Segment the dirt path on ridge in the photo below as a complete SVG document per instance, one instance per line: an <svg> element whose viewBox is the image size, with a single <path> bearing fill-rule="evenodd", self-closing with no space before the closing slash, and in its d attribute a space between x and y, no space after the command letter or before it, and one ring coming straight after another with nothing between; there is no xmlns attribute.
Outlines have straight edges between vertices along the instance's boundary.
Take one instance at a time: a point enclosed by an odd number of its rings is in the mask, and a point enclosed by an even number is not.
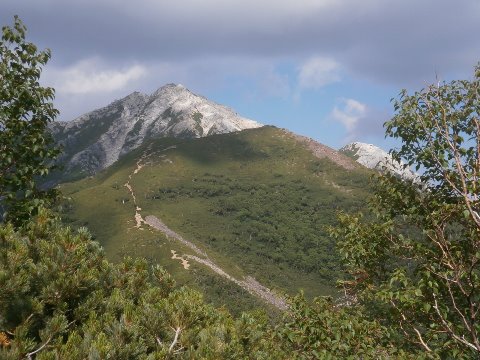
<svg viewBox="0 0 480 360"><path fill-rule="evenodd" d="M132 177L140 172L144 166L148 164L148 158L157 153L163 152L176 147L172 146L150 154L150 148L149 146L136 163L136 167L128 177L128 181L124 185L129 191L135 207L135 213L134 217L136 229L144 230L143 225L147 225L156 230L161 232L169 238L173 238L192 250L196 255L186 254L179 256L175 250L171 250L172 255L172 259L180 260L184 269L188 270L190 266L188 259L195 261L198 263L208 267L217 274L241 287L252 295L257 297L283 311L287 309L288 307L285 299L260 283L251 276L247 276L239 280L230 275L211 260L209 258L206 252L200 249L193 243L171 229L154 215L149 215L143 218L141 214L142 208L138 205L133 186L131 183Z"/></svg>

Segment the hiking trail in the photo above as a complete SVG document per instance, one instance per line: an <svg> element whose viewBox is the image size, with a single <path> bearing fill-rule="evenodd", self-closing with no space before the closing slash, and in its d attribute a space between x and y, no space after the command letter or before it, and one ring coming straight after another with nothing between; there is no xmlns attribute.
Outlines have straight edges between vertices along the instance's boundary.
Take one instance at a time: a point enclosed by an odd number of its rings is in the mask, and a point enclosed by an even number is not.
<svg viewBox="0 0 480 360"><path fill-rule="evenodd" d="M171 146L155 152L150 152L151 148L150 145L136 162L136 167L128 177L128 181L124 185L128 190L135 206L135 213L134 217L136 229L144 230L143 225L147 225L152 228L163 233L168 238L172 238L178 241L185 246L193 251L195 255L190 254L186 254L179 256L175 250L171 250L172 255L171 259L180 260L183 267L187 271L190 267L189 259L208 267L217 274L241 287L252 295L257 297L281 310L287 310L288 306L285 299L260 283L251 276L247 276L240 280L230 275L226 272L209 258L206 252L202 250L193 243L171 229L157 217L153 215L148 215L143 218L141 214L142 208L138 205L134 189L132 185L132 177L140 172L145 166L149 164L148 160L153 154L161 153L176 147L177 146ZM172 163L169 159L161 161Z"/></svg>

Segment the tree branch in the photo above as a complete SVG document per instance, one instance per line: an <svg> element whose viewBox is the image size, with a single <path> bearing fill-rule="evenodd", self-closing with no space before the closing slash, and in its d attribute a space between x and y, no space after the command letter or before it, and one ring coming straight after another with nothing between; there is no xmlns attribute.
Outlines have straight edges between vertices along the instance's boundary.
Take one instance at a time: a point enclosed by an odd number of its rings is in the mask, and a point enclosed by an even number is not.
<svg viewBox="0 0 480 360"><path fill-rule="evenodd" d="M178 341L178 340L180 333L183 329L180 327L176 327L178 328L173 328L171 329L175 331L175 335L173 340L168 350L169 352L170 353L171 353Z"/></svg>
<svg viewBox="0 0 480 360"><path fill-rule="evenodd" d="M450 335L456 340L476 351L480 353L480 349L478 348L473 344L466 340L464 335L462 335L462 337L458 336L452 329L451 327L441 314L439 309L437 300L435 294L434 296L434 301L435 305L433 307L436 311L437 315L438 315L440 320Z"/></svg>
<svg viewBox="0 0 480 360"><path fill-rule="evenodd" d="M44 344L34 351L31 352L26 354L26 357L29 359L31 359L32 355L33 355L39 352L45 348L49 343L52 339L53 335L51 335Z"/></svg>

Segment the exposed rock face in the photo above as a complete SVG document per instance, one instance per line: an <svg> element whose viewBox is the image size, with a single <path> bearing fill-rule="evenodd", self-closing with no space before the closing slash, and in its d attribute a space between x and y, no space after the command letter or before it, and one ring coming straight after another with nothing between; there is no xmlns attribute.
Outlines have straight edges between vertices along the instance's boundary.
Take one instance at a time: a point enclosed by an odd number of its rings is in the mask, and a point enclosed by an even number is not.
<svg viewBox="0 0 480 360"><path fill-rule="evenodd" d="M353 142L343 147L339 151L354 158L360 164L368 168L382 171L386 170L403 179L418 181L418 175L416 174L407 167L393 159L391 155L375 145L358 142Z"/></svg>
<svg viewBox="0 0 480 360"><path fill-rule="evenodd" d="M69 173L70 178L93 174L113 164L121 156L138 147L145 141L152 138L165 137L197 138L209 135L233 132L263 126L255 121L240 117L233 110L210 101L203 97L194 94L181 85L167 84L159 89L151 95L147 95L135 92L120 100L115 101L106 107L85 114L72 121L66 122L54 122L50 127L55 139L64 145L64 154L61 160L65 165L64 171Z"/></svg>

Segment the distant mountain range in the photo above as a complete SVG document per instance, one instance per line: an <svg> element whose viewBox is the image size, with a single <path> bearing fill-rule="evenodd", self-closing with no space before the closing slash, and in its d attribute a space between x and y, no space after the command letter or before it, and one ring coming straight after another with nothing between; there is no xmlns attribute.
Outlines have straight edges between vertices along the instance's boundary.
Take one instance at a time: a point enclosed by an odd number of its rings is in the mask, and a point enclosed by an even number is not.
<svg viewBox="0 0 480 360"><path fill-rule="evenodd" d="M150 95L135 92L102 108L89 112L69 122L54 122L49 127L56 141L63 145L63 154L59 160L64 166L62 175L55 178L54 182L79 179L96 173L112 165L123 155L152 139L169 137L186 139L204 137L209 135L229 133L264 126L258 122L240 116L231 109L193 93L182 85L167 84ZM388 170L405 179L414 179L417 175L394 160L388 153L372 144L353 142L336 151L309 138L297 135L297 139L308 146L313 153L318 152L336 161L342 161L339 154L351 156L360 164L370 169L382 171Z"/></svg>

